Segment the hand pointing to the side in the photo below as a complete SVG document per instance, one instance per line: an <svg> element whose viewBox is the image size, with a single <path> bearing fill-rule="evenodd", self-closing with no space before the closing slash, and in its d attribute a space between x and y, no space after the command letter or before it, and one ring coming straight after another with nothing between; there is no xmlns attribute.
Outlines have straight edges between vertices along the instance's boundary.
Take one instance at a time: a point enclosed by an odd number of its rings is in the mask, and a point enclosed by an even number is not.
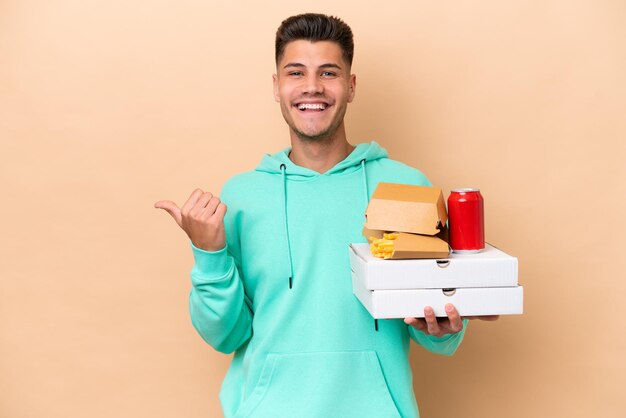
<svg viewBox="0 0 626 418"><path fill-rule="evenodd" d="M174 202L167 200L162 200L155 203L154 207L168 212L176 222L186 233L196 247L206 251L218 251L225 247L225 240L224 217L227 209L226 205L221 202L218 197L214 196L209 192L204 192L200 189L196 189L180 209Z"/></svg>

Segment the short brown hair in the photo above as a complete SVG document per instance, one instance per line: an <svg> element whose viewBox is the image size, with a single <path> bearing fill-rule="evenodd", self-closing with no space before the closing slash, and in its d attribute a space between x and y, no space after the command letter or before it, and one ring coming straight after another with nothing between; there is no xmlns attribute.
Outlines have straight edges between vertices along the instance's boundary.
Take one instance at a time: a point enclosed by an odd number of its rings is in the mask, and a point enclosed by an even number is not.
<svg viewBox="0 0 626 418"><path fill-rule="evenodd" d="M276 64L282 58L286 45L290 42L298 40L307 40L312 42L323 41L329 41L336 42L341 48L343 57L351 66L353 58L354 50L353 34L349 26L339 18L322 14L308 13L290 17L282 22L276 33L275 48L275 54Z"/></svg>

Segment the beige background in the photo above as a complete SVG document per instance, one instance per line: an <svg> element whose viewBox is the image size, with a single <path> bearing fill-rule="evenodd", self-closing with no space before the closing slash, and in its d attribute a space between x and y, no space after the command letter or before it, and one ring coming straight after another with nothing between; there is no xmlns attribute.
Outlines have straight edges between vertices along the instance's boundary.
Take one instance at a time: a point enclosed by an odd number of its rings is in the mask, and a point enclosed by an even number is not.
<svg viewBox="0 0 626 418"><path fill-rule="evenodd" d="M185 236L165 213L152 209L153 202L167 197L182 203L197 185L217 192L230 175L253 168L264 154L288 146L287 130L272 97L273 35L282 18L299 12L319 11L342 16L355 30L357 96L348 113L348 135L352 144L377 139L394 158L420 168L443 189L477 184L485 196L488 240L520 258L520 280L525 287L525 314L490 323L472 323L461 349L453 358L434 357L414 345L412 353L416 393L423 417L623 417L626 404L624 236L626 131L626 3L622 1L400 1L396 2L318 1L314 10L291 2L233 2L140 0L1 0L0 11L0 416L9 418L124 417L221 417L217 394L230 357L215 352L194 333L187 312L191 256Z"/></svg>

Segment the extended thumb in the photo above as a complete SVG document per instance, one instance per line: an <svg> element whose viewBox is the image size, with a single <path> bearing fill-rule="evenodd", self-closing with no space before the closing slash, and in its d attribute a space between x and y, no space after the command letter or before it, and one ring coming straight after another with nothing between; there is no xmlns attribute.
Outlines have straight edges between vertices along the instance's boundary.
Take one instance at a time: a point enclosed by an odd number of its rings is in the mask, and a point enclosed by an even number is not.
<svg viewBox="0 0 626 418"><path fill-rule="evenodd" d="M178 206L174 202L166 200L155 202L154 207L158 209L162 209L168 212L177 223L178 225L182 227L182 217L181 212Z"/></svg>

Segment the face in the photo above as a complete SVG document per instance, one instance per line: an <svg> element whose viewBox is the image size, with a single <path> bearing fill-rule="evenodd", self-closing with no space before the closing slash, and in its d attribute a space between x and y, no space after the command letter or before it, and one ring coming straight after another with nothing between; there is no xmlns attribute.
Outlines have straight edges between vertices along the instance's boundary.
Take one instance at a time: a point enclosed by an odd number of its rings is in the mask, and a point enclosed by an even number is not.
<svg viewBox="0 0 626 418"><path fill-rule="evenodd" d="M280 103L282 114L290 129L292 134L303 140L322 140L331 138L338 132L343 132L343 121L348 105L354 99L356 80L355 76L350 74L350 65L344 60L339 44L328 41L311 42L304 40L297 40L287 44L282 58L277 65L277 74L273 75L275 100Z"/></svg>

